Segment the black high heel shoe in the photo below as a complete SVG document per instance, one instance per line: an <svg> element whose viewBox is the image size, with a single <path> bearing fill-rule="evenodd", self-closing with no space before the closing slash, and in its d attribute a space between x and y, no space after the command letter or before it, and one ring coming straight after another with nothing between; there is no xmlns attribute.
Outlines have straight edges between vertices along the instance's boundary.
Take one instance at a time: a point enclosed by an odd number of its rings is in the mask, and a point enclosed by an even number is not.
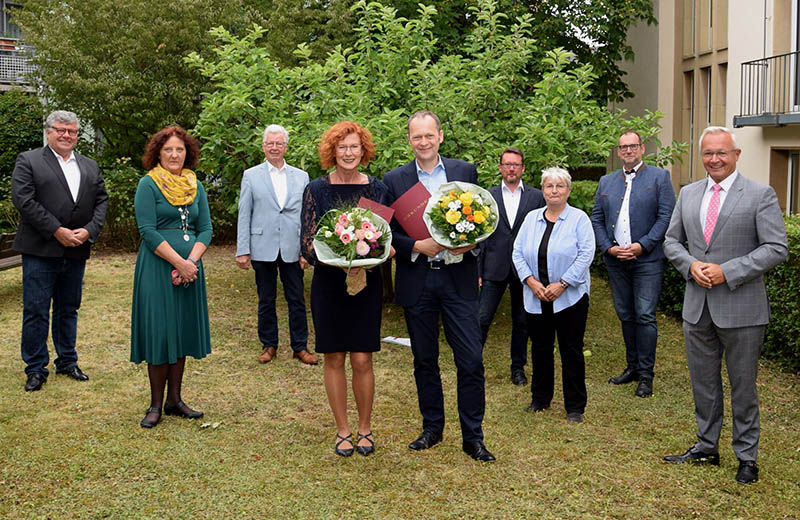
<svg viewBox="0 0 800 520"><path fill-rule="evenodd" d="M179 401L177 404L173 405L165 402L164 409L164 413L168 415L191 419L203 418L203 412L193 410L186 405L183 401Z"/></svg>
<svg viewBox="0 0 800 520"><path fill-rule="evenodd" d="M375 451L375 445L373 437L373 433L370 431L369 433L365 434L358 433L357 435L356 450L359 454L366 457ZM368 446L362 446L357 444L363 439L370 443Z"/></svg>
<svg viewBox="0 0 800 520"><path fill-rule="evenodd" d="M162 409L157 407L151 407L147 409L145 416L140 423L140 427L150 429L157 425L161 419ZM158 417L153 421L147 420L147 415L152 413L157 413Z"/></svg>
<svg viewBox="0 0 800 520"><path fill-rule="evenodd" d="M343 437L337 433L337 441L335 445L335 453L340 456L345 457L349 457L353 455L354 449L353 447L347 449L343 449L339 447L343 442L350 442L352 446L352 434L348 434L347 436Z"/></svg>

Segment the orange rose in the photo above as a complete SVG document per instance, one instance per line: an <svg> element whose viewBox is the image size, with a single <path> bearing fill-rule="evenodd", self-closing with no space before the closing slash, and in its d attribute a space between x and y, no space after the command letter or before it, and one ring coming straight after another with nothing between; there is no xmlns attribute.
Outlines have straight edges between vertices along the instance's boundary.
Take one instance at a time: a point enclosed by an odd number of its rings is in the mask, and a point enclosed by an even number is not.
<svg viewBox="0 0 800 520"><path fill-rule="evenodd" d="M466 215L470 215L472 212L472 208L468 205L464 205L461 211L462 211L462 213Z"/></svg>

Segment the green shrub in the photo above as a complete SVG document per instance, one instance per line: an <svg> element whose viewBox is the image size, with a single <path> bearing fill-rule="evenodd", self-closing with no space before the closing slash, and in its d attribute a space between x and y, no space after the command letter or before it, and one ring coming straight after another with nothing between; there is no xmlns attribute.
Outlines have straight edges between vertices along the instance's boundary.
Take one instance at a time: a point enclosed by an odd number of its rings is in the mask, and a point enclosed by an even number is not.
<svg viewBox="0 0 800 520"><path fill-rule="evenodd" d="M134 251L138 249L139 235L135 219L134 199L139 180L145 174L143 170L132 165L130 158L125 157L117 160L111 164L101 165L106 188L109 196L109 202L105 225L100 238L102 246L129 251Z"/></svg>
<svg viewBox="0 0 800 520"><path fill-rule="evenodd" d="M771 358L796 371L800 369L800 214L785 218L789 247L788 259L771 270L767 277L767 286L772 314L766 333L766 339L762 353L766 357Z"/></svg>

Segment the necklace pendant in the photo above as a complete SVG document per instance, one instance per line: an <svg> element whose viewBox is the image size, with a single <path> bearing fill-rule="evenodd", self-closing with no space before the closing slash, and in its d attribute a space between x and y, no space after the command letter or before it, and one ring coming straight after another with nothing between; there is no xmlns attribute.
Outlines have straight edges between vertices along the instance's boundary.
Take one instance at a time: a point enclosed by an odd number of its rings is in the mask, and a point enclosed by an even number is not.
<svg viewBox="0 0 800 520"><path fill-rule="evenodd" d="M190 239L191 238L187 235L189 234L184 234L183 237L184 241L188 242Z"/></svg>

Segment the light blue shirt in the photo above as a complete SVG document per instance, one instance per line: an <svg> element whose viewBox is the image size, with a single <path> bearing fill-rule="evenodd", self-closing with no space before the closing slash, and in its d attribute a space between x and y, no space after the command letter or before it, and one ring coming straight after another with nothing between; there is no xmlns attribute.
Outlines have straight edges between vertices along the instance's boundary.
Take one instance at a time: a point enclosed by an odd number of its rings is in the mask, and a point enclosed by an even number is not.
<svg viewBox="0 0 800 520"><path fill-rule="evenodd" d="M440 155L438 161L432 172L427 172L420 167L419 163L415 158L415 164L417 171L418 179L433 197L441 185L447 182L446 172ZM435 256L428 259L429 262L443 260L445 251L442 251ZM419 253L412 253L411 261L415 261Z"/></svg>
<svg viewBox="0 0 800 520"><path fill-rule="evenodd" d="M553 303L553 311L558 312L570 307L578 302L584 294L590 294L590 268L595 252L595 238L590 219L584 212L567 204L555 223L548 245L547 256L547 264L548 276L551 283L564 279L569 285ZM515 240L512 256L513 263L524 288L523 298L526 312L533 314L542 314L541 302L523 280L532 275L538 281L538 257L539 247L546 228L544 214L546 206L530 212L526 217Z"/></svg>

